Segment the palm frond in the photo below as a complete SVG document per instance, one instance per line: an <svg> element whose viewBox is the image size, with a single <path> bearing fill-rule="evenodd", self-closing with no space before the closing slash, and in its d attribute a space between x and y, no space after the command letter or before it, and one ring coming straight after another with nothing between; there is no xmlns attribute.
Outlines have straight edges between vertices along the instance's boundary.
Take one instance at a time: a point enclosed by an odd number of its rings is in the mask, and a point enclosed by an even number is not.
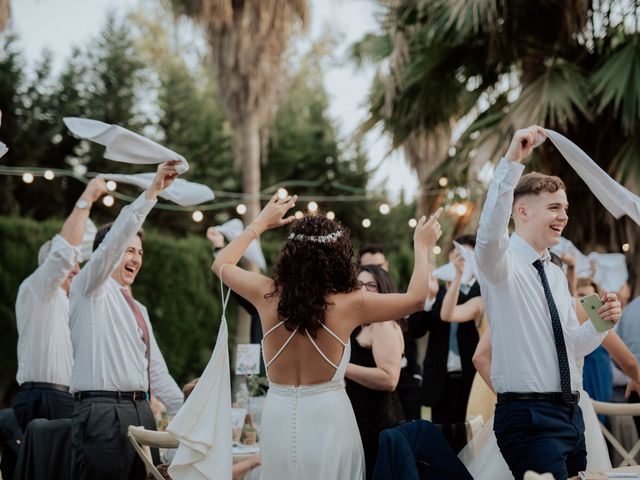
<svg viewBox="0 0 640 480"><path fill-rule="evenodd" d="M613 159L610 166L609 171L613 172L617 180L623 183L631 182L640 186L640 128L626 139L626 142L622 145Z"/></svg>
<svg viewBox="0 0 640 480"><path fill-rule="evenodd" d="M357 66L361 66L367 63L379 63L391 54L393 47L389 34L378 34L368 33L363 38L351 45L349 52L350 59L355 62Z"/></svg>
<svg viewBox="0 0 640 480"><path fill-rule="evenodd" d="M629 36L627 43L621 45L615 53L606 58L598 69L591 77L591 83L595 95L600 98L597 113L604 111L608 107L612 105L616 116L619 112L623 129L627 132L633 130L640 119L640 35Z"/></svg>

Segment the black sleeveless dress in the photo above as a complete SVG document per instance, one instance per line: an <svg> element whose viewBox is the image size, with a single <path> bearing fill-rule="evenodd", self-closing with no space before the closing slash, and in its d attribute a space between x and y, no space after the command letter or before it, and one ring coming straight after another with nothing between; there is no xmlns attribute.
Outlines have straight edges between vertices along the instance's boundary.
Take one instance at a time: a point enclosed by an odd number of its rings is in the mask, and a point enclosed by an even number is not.
<svg viewBox="0 0 640 480"><path fill-rule="evenodd" d="M397 392L373 390L347 378L346 383L346 391L353 407L363 445L366 465L366 475L367 479L371 478L378 451L378 435L384 429L394 427L404 421L403 410ZM372 350L361 346L356 338L361 331L362 327L357 327L351 335L351 353L350 362L361 366L375 368L376 366L373 355Z"/></svg>

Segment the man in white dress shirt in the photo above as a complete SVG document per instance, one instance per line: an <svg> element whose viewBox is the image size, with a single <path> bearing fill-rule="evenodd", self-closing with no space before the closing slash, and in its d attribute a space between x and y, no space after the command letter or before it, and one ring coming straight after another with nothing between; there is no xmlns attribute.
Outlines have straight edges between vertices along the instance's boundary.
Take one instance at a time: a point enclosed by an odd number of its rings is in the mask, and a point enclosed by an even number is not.
<svg viewBox="0 0 640 480"><path fill-rule="evenodd" d="M69 392L73 355L69 327L69 308L68 291L73 278L79 271L79 263L82 257L79 247L82 240L92 204L106 192L105 181L98 179L92 179L76 203L72 212L66 220L59 234L41 248L38 268L20 284L16 302L16 319L19 338L17 352L18 360L17 383L21 386L12 406L19 424L24 431L31 420L35 418L54 419L71 417L74 406L73 398Z"/></svg>
<svg viewBox="0 0 640 480"><path fill-rule="evenodd" d="M586 454L582 414L577 404L579 375L575 359L590 353L599 345L606 333L599 334L590 322L579 325L565 275L559 267L550 263L548 248L559 243L561 234L568 221L567 211L568 205L564 183L558 178L534 172L521 177L524 167L521 162L531 154L538 136L547 136L542 128L533 126L516 132L506 155L497 166L481 216L475 252L479 279L492 334L492 361L491 380L498 397L494 421L494 429L500 450L516 479L521 479L526 471L552 472L556 479L565 479L586 468ZM618 323L622 310L614 294L609 294L599 312L603 318ZM509 238L508 225L510 216L514 219L515 233Z"/></svg>
<svg viewBox="0 0 640 480"><path fill-rule="evenodd" d="M114 223L99 230L94 241L94 251L91 258L74 279L70 296L70 324L74 355L74 363L71 380L71 390L77 400L72 419L72 441L75 478L88 480L107 479L119 480L144 478L144 467L127 438L128 425L141 425L148 429L156 429L149 403L150 392L165 404L169 414L174 414L183 402L182 392L169 373L155 339L146 308L131 297L130 289L141 267L143 255L141 227L147 215L156 203L159 192L170 185L177 176L176 162L166 162L159 165L152 185L131 204L123 208Z"/></svg>

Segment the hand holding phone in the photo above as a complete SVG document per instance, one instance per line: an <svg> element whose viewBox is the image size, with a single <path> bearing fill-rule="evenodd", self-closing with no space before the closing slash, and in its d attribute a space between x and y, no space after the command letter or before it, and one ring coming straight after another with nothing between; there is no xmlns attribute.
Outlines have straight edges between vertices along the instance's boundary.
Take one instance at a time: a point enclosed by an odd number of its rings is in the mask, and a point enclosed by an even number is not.
<svg viewBox="0 0 640 480"><path fill-rule="evenodd" d="M597 293L594 293L587 296L580 298L580 302L586 313L589 319L593 324L595 328L598 332L604 332L614 327L614 322L602 318L598 312L603 305L603 302Z"/></svg>

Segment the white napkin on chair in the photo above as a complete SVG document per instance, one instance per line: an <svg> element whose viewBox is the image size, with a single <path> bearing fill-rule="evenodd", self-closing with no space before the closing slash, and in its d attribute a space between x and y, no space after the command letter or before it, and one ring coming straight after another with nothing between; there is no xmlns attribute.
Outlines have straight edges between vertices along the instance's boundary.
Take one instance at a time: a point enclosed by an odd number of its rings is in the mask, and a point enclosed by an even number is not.
<svg viewBox="0 0 640 480"><path fill-rule="evenodd" d="M191 206L196 205L213 200L215 196L213 191L206 185L188 181L177 177L170 186L159 193L160 197L178 204L182 206ZM152 183L156 173L152 173L129 174L101 174L97 176L104 179L137 186L145 191Z"/></svg>
<svg viewBox="0 0 640 480"><path fill-rule="evenodd" d="M185 158L171 150L138 134L119 126L109 124L95 120L75 117L65 117L63 120L68 129L77 136L106 146L104 157L111 160L133 164L156 164L171 160L179 160L183 161L175 168L181 175L189 171L189 166Z"/></svg>
<svg viewBox="0 0 640 480"><path fill-rule="evenodd" d="M226 319L223 317L213 353L206 368L188 399L167 427L167 431L181 442L168 470L173 480L192 480L231 479L232 469L232 428L230 376L230 369L228 349L228 332Z"/></svg>

